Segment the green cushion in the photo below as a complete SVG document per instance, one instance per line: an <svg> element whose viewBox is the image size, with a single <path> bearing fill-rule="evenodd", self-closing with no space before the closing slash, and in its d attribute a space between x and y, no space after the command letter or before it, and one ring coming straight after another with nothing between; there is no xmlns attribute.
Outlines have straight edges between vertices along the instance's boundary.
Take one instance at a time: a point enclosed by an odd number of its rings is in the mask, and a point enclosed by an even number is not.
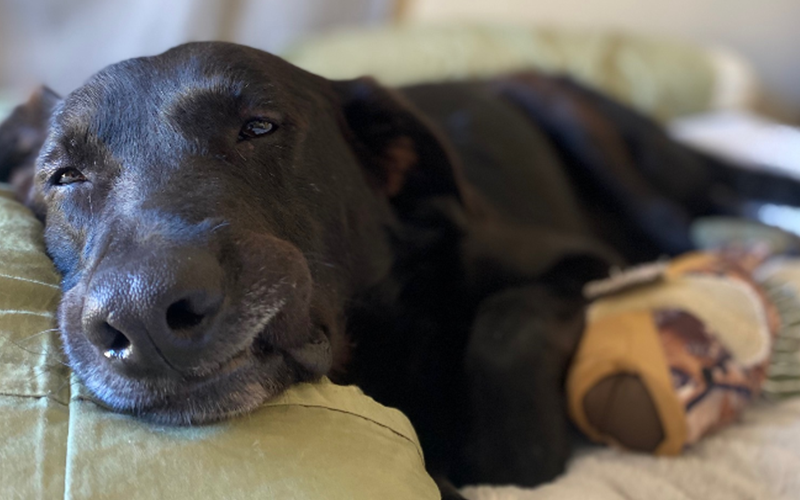
<svg viewBox="0 0 800 500"><path fill-rule="evenodd" d="M535 68L547 72L565 73L602 90L654 117L664 120L708 110L712 103L716 71L710 54L694 46L653 38L610 32L571 31L553 28L500 25L406 25L396 27L365 30L349 30L301 43L283 55L291 62L310 71L331 78L352 78L369 74L389 85L400 85L434 81L494 76L503 73Z"/></svg>
<svg viewBox="0 0 800 500"><path fill-rule="evenodd" d="M104 410L87 399L84 390L64 364L55 325L55 310L59 299L58 276L43 250L41 224L2 187L0 191L0 444L0 498L194 499L199 498L252 499L438 499L438 489L425 471L422 453L414 430L402 412L381 406L354 387L337 386L327 381L296 386L250 415L211 426L173 427L155 425Z"/></svg>

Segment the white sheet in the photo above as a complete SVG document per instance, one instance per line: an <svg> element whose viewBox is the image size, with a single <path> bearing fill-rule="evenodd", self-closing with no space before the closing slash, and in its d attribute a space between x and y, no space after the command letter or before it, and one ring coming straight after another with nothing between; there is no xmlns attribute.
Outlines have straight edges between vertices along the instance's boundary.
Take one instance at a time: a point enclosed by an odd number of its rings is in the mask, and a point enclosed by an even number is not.
<svg viewBox="0 0 800 500"><path fill-rule="evenodd" d="M746 411L741 422L705 439L677 458L661 458L600 448L582 452L572 460L566 473L552 483L535 489L472 487L464 489L464 494L471 500L748 500L800 500L800 398L779 403L762 403Z"/></svg>
<svg viewBox="0 0 800 500"><path fill-rule="evenodd" d="M670 124L669 130L674 138L703 150L736 161L749 168L772 170L782 174L800 178L800 128L776 122L762 116L740 111L723 111L687 117L676 120Z"/></svg>

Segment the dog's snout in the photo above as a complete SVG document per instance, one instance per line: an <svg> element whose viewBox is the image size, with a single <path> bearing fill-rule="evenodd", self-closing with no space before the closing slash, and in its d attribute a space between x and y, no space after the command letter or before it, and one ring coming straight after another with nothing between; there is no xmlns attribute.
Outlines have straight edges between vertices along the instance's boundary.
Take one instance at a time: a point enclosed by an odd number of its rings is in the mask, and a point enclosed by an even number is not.
<svg viewBox="0 0 800 500"><path fill-rule="evenodd" d="M223 271L215 257L207 251L189 248L152 251L141 257L128 255L102 265L90 282L83 308L81 320L85 336L114 366L132 375L144 375L192 368L203 358L224 303Z"/></svg>

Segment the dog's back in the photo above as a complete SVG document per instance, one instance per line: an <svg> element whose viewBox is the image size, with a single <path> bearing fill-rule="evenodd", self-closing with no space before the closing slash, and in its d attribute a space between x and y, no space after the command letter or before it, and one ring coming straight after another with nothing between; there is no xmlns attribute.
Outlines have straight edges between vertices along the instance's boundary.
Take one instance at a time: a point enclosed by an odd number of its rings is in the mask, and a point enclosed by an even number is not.
<svg viewBox="0 0 800 500"><path fill-rule="evenodd" d="M428 462L458 482L537 484L560 473L571 448L561 382L582 328L582 286L589 280L605 276L611 266L638 263L691 250L690 225L695 218L710 215L743 215L747 202L758 199L800 203L798 185L771 175L738 169L674 142L660 126L640 114L570 80L529 73L489 81L427 84L401 89L402 94L438 129L464 175L464 206L443 200L428 209L438 213L436 232L426 225L422 235L439 243L411 261L415 273L394 275L408 293L399 295L385 314L354 314L351 325L357 337L365 339L350 373L368 392L405 410L415 423L426 446ZM375 329L386 333L378 343L358 333ZM389 365L390 379L380 376Z"/></svg>

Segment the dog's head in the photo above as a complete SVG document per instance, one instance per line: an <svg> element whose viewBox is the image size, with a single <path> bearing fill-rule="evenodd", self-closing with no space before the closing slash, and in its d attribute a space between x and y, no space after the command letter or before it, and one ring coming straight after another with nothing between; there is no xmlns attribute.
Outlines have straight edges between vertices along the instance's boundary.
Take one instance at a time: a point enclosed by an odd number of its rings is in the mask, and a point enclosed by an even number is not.
<svg viewBox="0 0 800 500"><path fill-rule="evenodd" d="M61 333L70 364L89 389L107 406L167 422L204 422L247 411L293 383L323 375L346 356L345 315L348 298L383 279L391 270L393 251L389 229L423 197L458 196L457 184L446 154L432 131L401 100L369 79L332 82L306 72L264 52L232 44L198 43L181 46L158 56L125 61L105 69L56 105L36 167L28 204L44 220L47 249L63 276L64 293L59 313Z"/></svg>

